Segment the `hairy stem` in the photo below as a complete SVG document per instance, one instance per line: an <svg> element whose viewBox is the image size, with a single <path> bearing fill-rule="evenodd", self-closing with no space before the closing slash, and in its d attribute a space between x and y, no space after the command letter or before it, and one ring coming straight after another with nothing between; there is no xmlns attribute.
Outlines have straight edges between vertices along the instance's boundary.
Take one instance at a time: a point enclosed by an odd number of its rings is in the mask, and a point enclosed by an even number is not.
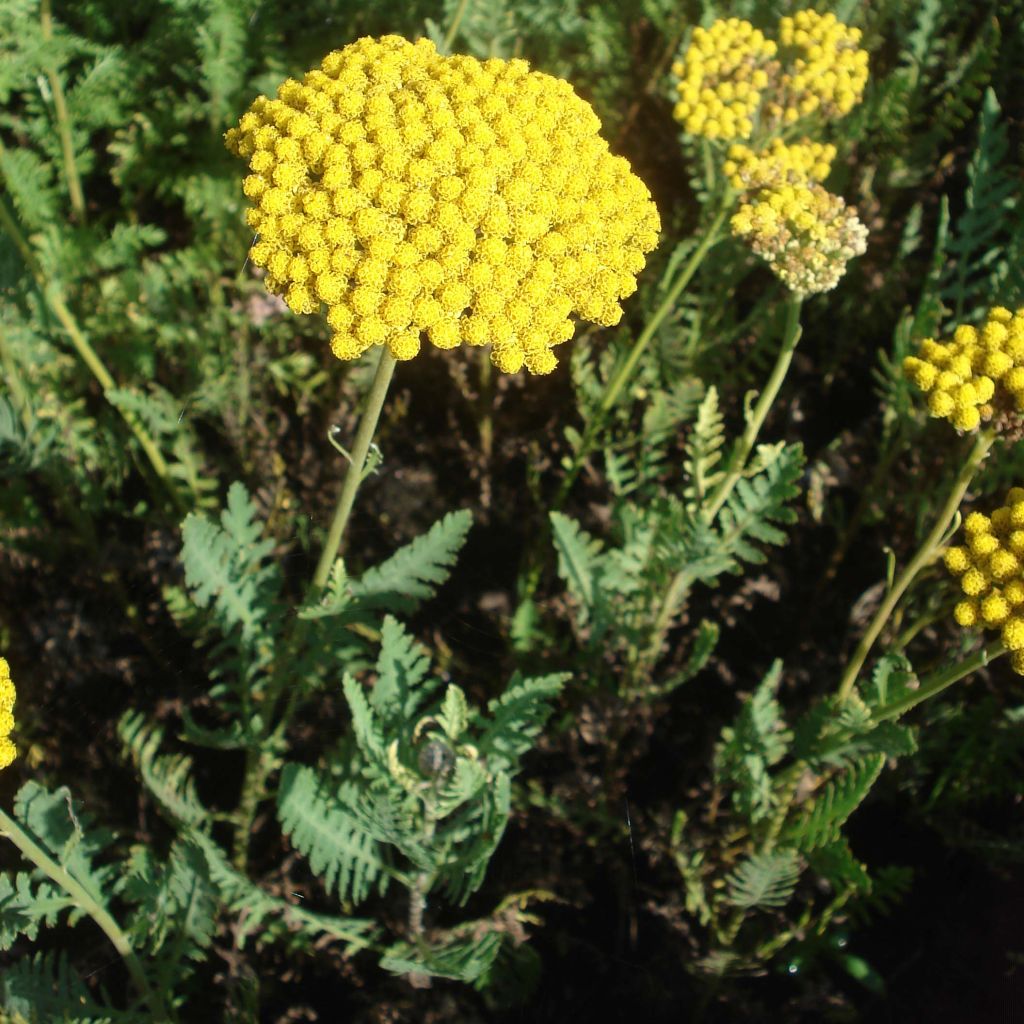
<svg viewBox="0 0 1024 1024"><path fill-rule="evenodd" d="M960 470L931 530L914 556L895 580L873 617L848 663L840 681L837 693L841 700L849 697L871 648L892 614L898 603L923 568L934 558L946 535L973 477L984 460L994 440L994 433L982 432L977 437Z"/></svg>
<svg viewBox="0 0 1024 1024"><path fill-rule="evenodd" d="M44 64L44 68L51 90L58 131L60 138L70 199L76 220L80 223L84 223L86 218L85 200L75 158L70 119L66 104L63 90L56 65L47 58ZM51 42L53 38L53 27L51 7L51 0L41 0L40 11L41 31L44 41Z"/></svg>
<svg viewBox="0 0 1024 1024"><path fill-rule="evenodd" d="M918 688L899 699L875 710L872 717L879 722L898 718L907 711L928 699L937 695L958 681L1006 653L1001 640L994 640L961 662L938 671L923 679Z"/></svg>
<svg viewBox="0 0 1024 1024"><path fill-rule="evenodd" d="M162 1022L172 1020L159 992L150 987L139 960L128 938L107 910L71 875L48 855L21 827L2 810L0 810L0 833L11 841L28 861L33 864L66 892L80 909L91 917L108 938L123 960L135 986L151 1010L155 1021Z"/></svg>
<svg viewBox="0 0 1024 1024"><path fill-rule="evenodd" d="M709 497L704 509L709 520L713 520L727 500L745 470L748 459L770 410L773 405L790 366L794 352L801 335L800 316L802 300L791 296L787 303L785 324L781 346L771 373L740 438L732 452L726 473Z"/></svg>

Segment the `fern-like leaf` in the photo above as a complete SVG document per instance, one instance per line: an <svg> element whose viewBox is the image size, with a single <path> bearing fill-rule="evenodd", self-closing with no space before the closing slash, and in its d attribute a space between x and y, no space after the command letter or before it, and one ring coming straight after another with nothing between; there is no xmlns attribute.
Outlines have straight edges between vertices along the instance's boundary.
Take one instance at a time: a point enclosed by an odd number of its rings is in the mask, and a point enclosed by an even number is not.
<svg viewBox="0 0 1024 1024"><path fill-rule="evenodd" d="M552 709L552 703L572 676L562 673L524 679L516 672L503 694L487 704L490 720L484 723L483 730L478 746L482 756L491 768L515 774L521 758L532 748L534 739L540 732Z"/></svg>
<svg viewBox="0 0 1024 1024"><path fill-rule="evenodd" d="M785 905L793 894L801 872L800 859L794 850L780 849L776 851L755 853L742 863L727 879L727 902L742 909L752 909L760 907L779 907Z"/></svg>
<svg viewBox="0 0 1024 1024"><path fill-rule="evenodd" d="M147 724L145 717L141 712L129 711L120 720L117 728L119 739L148 790L172 821L194 827L207 819L208 813L199 800L192 775L192 760L184 754L158 755L163 738L163 731Z"/></svg>
<svg viewBox="0 0 1024 1024"><path fill-rule="evenodd" d="M840 828L863 800L878 777L885 762L885 755L873 755L856 762L827 783L823 791L812 798L811 806L801 814L785 831L786 839L802 851L809 851L835 841L839 836Z"/></svg>
<svg viewBox="0 0 1024 1024"><path fill-rule="evenodd" d="M803 470L804 460L802 445L792 444L778 452L778 457L766 465L761 472L750 480L741 479L720 514L722 547L732 558L758 564L765 562L765 555L753 542L776 545L785 543L786 535L776 524L789 524L796 520L796 514L787 504L800 493L797 484Z"/></svg>
<svg viewBox="0 0 1024 1024"><path fill-rule="evenodd" d="M367 919L333 917L312 912L270 895L235 870L214 841L202 833L192 833L189 838L202 852L207 864L211 881L218 891L228 910L240 916L236 930L237 948L243 948L248 938L254 934L265 942L277 937L298 950L308 950L310 942L328 939L341 942L346 954L351 955L373 942L377 928L375 922Z"/></svg>
<svg viewBox="0 0 1024 1024"><path fill-rule="evenodd" d="M724 441L724 422L719 406L717 388L710 386L698 407L696 420L686 444L686 456L683 466L689 482L684 491L684 495L693 510L699 509L708 493L722 477L722 471L714 468L720 463Z"/></svg>
<svg viewBox="0 0 1024 1024"><path fill-rule="evenodd" d="M340 900L360 903L368 897L376 884L382 894L386 888L388 879L378 845L336 799L332 799L314 770L295 764L288 764L283 768L278 794L277 811L282 830L294 847L308 859L312 870L323 882L328 892L336 888Z"/></svg>

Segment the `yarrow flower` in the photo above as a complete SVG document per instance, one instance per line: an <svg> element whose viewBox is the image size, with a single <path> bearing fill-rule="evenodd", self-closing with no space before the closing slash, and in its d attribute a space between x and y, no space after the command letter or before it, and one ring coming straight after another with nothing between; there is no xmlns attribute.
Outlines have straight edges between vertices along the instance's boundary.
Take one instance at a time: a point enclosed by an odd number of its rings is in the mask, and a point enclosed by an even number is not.
<svg viewBox="0 0 1024 1024"><path fill-rule="evenodd" d="M778 46L746 21L734 17L714 22L708 29L695 28L689 45L681 60L673 64L673 73L680 79L677 89L679 98L673 113L688 134L714 139L750 138L754 129L754 118L761 101L763 91L778 73L778 64L773 60Z"/></svg>
<svg viewBox="0 0 1024 1024"><path fill-rule="evenodd" d="M822 15L813 10L804 10L779 20L780 55L786 70L781 79L778 99L770 99L767 105L768 116L789 124L817 111L829 119L845 117L862 98L868 75L868 53L860 48L861 31L839 22L831 12Z"/></svg>
<svg viewBox="0 0 1024 1024"><path fill-rule="evenodd" d="M661 227L650 193L623 158L611 155L594 111L566 82L529 69L525 61L440 56L431 42L390 37L362 39L328 55L319 68L279 86L276 100L260 96L225 139L228 149L250 162L243 189L253 204L246 217L258 236L249 257L267 272L266 285L298 313L311 313L326 305L334 355L347 361L382 343L397 360L415 357L423 334L438 348L491 345L491 360L504 372L550 373L558 361L551 349L573 336L574 316L607 326L617 323Z"/></svg>
<svg viewBox="0 0 1024 1024"><path fill-rule="evenodd" d="M752 201L743 203L731 220L731 227L734 234L748 241L753 251L767 261L775 274L799 297L833 289L845 271L848 260L865 252L867 231L844 201L816 184L806 185L784 185L760 190Z"/></svg>
<svg viewBox="0 0 1024 1024"><path fill-rule="evenodd" d="M965 324L957 327L951 340L945 343L929 338L922 342L917 356L908 356L903 363L904 372L914 385L927 395L929 412L933 417L946 418L960 431L976 431L983 422L993 421L1002 435L1012 438L1024 437L1024 307L1014 313L1003 307L994 307L980 329Z"/></svg>
<svg viewBox="0 0 1024 1024"><path fill-rule="evenodd" d="M1024 675L1024 488L1015 487L1009 491L1005 505L995 510L990 517L978 512L969 514L963 524L965 544L948 548L943 558L949 571L960 578L960 585L965 597L954 609L954 619L965 628L975 627L1001 630L1002 643L1011 654L1011 664L1015 672Z"/></svg>
<svg viewBox="0 0 1024 1024"><path fill-rule="evenodd" d="M778 43L767 38L747 21L735 18L716 21L708 29L696 28L686 51L673 66L679 98L673 113L688 134L712 139L733 140L751 139L761 128L771 133L815 113L829 120L844 116L861 100L868 76L868 53L860 48L861 32L838 21L834 14L804 10L779 21Z"/></svg>
<svg viewBox="0 0 1024 1024"><path fill-rule="evenodd" d="M14 727L13 709L15 704L16 696L15 688L11 679L9 665L5 658L0 657L0 769L8 767L16 757L17 751L9 736Z"/></svg>

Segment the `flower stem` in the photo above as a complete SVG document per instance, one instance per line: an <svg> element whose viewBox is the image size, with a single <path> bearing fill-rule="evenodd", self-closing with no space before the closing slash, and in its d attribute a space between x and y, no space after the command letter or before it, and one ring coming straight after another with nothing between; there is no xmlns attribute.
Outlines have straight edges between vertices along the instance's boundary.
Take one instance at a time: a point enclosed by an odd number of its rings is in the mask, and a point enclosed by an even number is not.
<svg viewBox="0 0 1024 1024"><path fill-rule="evenodd" d="M85 224L86 214L84 195L75 158L70 119L66 104L63 90L56 65L47 58L44 63L44 67L53 97L54 111L61 143L69 193L75 218L81 224ZM51 0L41 0L40 9L41 33L45 42L50 43L53 38L53 28L51 6Z"/></svg>
<svg viewBox="0 0 1024 1024"><path fill-rule="evenodd" d="M310 622L306 619L298 619L279 656L267 688L263 732L250 738L239 801L236 812L232 862L240 872L245 873L250 835L259 805L265 794L266 781L280 762L276 754L302 693L300 685L287 686L287 674L309 634ZM311 583L308 599L316 599L324 589L337 556L363 474L368 454L397 362L385 347L381 352L350 455L349 464L323 549ZM279 718L277 710L285 687L290 691ZM263 749L268 736L271 750Z"/></svg>
<svg viewBox="0 0 1024 1024"><path fill-rule="evenodd" d="M1001 640L994 640L961 662L938 671L925 678L917 689L873 712L873 719L878 722L894 719L899 717L910 709L941 692L958 681L1006 653Z"/></svg>
<svg viewBox="0 0 1024 1024"><path fill-rule="evenodd" d="M713 520L728 498L742 474L761 429L785 377L801 333L799 322L801 299L791 298L788 303L782 344L774 367L742 435L733 450L727 472L710 496L703 510L709 522ZM688 592L693 581L689 568L684 566L673 577L657 614L646 653L639 662L632 683L636 686L645 670L649 670L658 659L666 635Z"/></svg>
<svg viewBox="0 0 1024 1024"><path fill-rule="evenodd" d="M766 418L776 398L790 366L795 349L801 336L800 315L802 302L800 298L791 296L787 303L785 324L782 343L775 364L743 433L732 452L729 465L725 475L710 496L704 510L709 520L713 520L727 500L742 475L751 452Z"/></svg>
<svg viewBox="0 0 1024 1024"><path fill-rule="evenodd" d="M315 593L321 591L326 584L340 547L344 531L350 516L358 489L362 480L365 464L395 367L396 361L387 349L383 348L353 445L350 461L321 556L313 577L312 586Z"/></svg>
<svg viewBox="0 0 1024 1024"><path fill-rule="evenodd" d="M64 300L63 294L56 283L48 281L42 267L4 204L0 201L0 225L12 239L19 250L38 285L48 306L67 334L79 357L96 379L108 401L115 408L139 443L147 457L153 470L170 495L178 511L183 512L185 508L179 495L171 480L166 462L154 440L136 414L111 402L107 393L116 389L116 382L104 363L81 330Z"/></svg>
<svg viewBox="0 0 1024 1024"><path fill-rule="evenodd" d="M107 910L90 894L88 890L55 861L11 818L0 809L0 834L11 840L23 856L65 891L82 911L89 915L105 934L124 961L133 982L154 1015L153 1020L160 1022L172 1020L165 1006L159 992L151 988L146 978L139 960L128 938Z"/></svg>
<svg viewBox="0 0 1024 1024"><path fill-rule="evenodd" d="M982 432L977 437L960 470L931 530L914 556L897 578L881 603L848 663L839 684L837 693L841 700L849 697L871 648L903 595L911 585L919 573L935 556L974 476L994 442L994 433Z"/></svg>
<svg viewBox="0 0 1024 1024"><path fill-rule="evenodd" d="M457 35L460 26L469 4L469 0L461 0L449 25L441 45L440 52L444 55L450 54L451 48Z"/></svg>

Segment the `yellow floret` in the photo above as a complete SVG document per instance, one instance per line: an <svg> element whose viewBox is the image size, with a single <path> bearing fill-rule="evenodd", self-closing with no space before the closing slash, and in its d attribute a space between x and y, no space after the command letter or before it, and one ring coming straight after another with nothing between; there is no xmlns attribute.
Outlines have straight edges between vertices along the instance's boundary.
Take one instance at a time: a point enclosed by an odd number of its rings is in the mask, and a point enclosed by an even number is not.
<svg viewBox="0 0 1024 1024"><path fill-rule="evenodd" d="M979 616L977 603L965 599L964 601L958 602L954 609L953 613L955 621L961 626L965 628L969 628L975 625L978 621Z"/></svg>
<svg viewBox="0 0 1024 1024"><path fill-rule="evenodd" d="M1024 618L1017 616L1010 616L1003 625L1001 634L1004 646L1010 651L1024 651Z"/></svg>
<svg viewBox="0 0 1024 1024"><path fill-rule="evenodd" d="M962 547L951 547L944 553L944 559L947 569L956 575L961 575L971 567L972 563L968 551Z"/></svg>
<svg viewBox="0 0 1024 1024"><path fill-rule="evenodd" d="M963 576L961 580L961 586L964 594L971 597L978 596L988 589L988 581L983 573L975 567L967 571Z"/></svg>
<svg viewBox="0 0 1024 1024"><path fill-rule="evenodd" d="M980 607L981 617L987 627L1000 626L1007 618L1010 612L1010 606L1001 594L991 594L982 600Z"/></svg>

